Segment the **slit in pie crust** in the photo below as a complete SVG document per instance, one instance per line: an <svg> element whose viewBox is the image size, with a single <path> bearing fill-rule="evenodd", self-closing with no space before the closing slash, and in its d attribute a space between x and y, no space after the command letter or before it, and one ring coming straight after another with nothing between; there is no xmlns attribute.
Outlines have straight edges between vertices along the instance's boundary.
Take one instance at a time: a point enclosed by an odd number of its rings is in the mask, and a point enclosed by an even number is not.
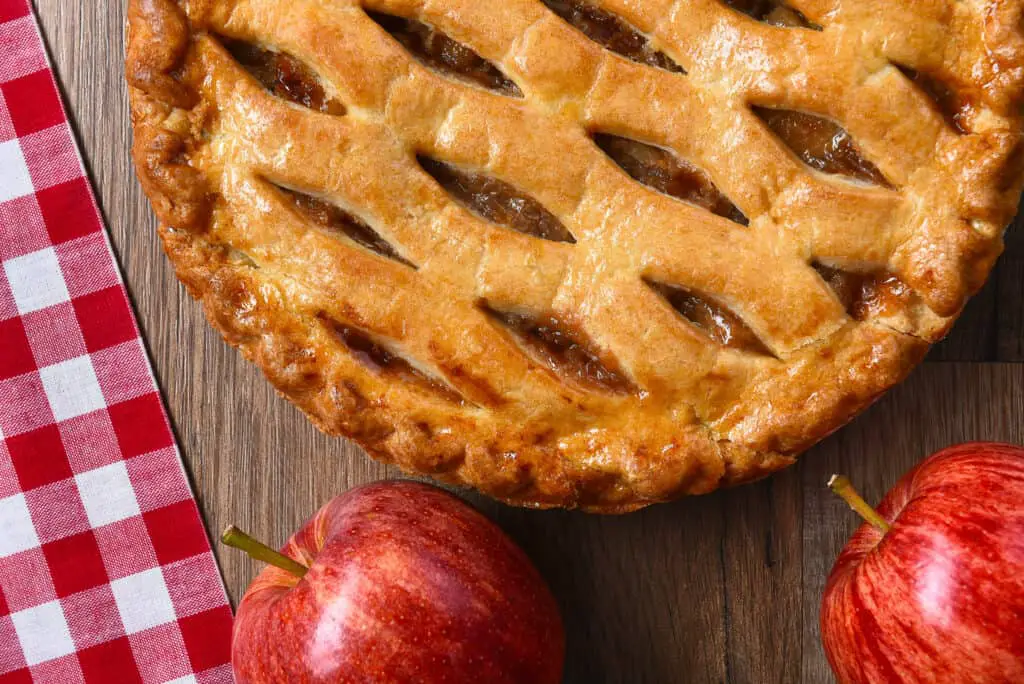
<svg viewBox="0 0 1024 684"><path fill-rule="evenodd" d="M1022 186L1021 98L1024 75L1023 0L915 3L880 0L506 0L499 6L477 0L130 0L127 62L138 174L160 220L160 236L181 281L205 307L212 324L325 432L352 437L382 460L515 503L617 512L762 477L786 465L900 381L946 331L991 270Z"/></svg>

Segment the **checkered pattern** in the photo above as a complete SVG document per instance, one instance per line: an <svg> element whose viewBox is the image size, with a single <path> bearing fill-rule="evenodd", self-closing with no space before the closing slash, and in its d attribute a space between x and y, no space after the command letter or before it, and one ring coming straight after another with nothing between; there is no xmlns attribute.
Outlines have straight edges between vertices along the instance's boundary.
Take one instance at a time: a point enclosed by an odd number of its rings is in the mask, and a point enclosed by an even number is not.
<svg viewBox="0 0 1024 684"><path fill-rule="evenodd" d="M27 0L0 0L0 684L40 682L117 684L123 682L230 682L229 646L232 617L209 543L180 461L138 331L70 131Z"/></svg>

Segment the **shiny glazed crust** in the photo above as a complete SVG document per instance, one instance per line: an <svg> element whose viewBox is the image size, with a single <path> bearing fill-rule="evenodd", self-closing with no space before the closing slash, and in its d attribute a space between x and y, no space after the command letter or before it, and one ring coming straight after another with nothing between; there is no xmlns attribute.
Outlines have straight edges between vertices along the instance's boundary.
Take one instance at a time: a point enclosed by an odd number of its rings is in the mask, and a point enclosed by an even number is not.
<svg viewBox="0 0 1024 684"><path fill-rule="evenodd" d="M761 477L793 462L800 452L848 421L909 372L987 278L1021 190L1022 0L895 2L888 0L794 0L790 4L822 31L766 25L712 0L593 0L632 25L687 72L675 73L630 61L594 43L536 0L504 0L500 12L480 0L130 0L127 69L136 135L133 152L140 179L161 222L160 234L179 277L218 329L324 432L352 437L381 460L519 504L620 512ZM500 179L537 199L574 234L576 244L546 241L493 225L462 208L415 162L419 153ZM640 140L671 150L702 168L751 221L745 228L629 179L589 138L595 130ZM584 334L633 384L627 393L582 386L542 365L478 306L481 300L498 309L554 318ZM886 189L822 174L805 165L750 111L752 106L807 111L839 122L893 186ZM501 69L522 90L523 98L506 97L444 76L419 62L365 14L365 9L418 20L439 28ZM318 113L273 96L233 60L219 36L291 54L314 70L328 95L346 105L343 117ZM684 320L647 282L680 286L721 302L744 320L771 353L721 347ZM858 321L851 317L811 264L893 272L915 293ZM414 268L317 228L287 203L279 187L330 200L374 227ZM368 365L323 324L325 318L355 327L447 388L443 393ZM895 65L929 73L970 99L964 133L952 129L930 98Z"/></svg>

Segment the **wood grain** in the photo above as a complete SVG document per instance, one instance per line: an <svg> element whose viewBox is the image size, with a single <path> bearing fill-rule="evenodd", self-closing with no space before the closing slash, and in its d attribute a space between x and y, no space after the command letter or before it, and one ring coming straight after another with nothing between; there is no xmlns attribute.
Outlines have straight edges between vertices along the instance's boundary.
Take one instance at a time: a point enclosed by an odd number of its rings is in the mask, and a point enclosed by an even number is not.
<svg viewBox="0 0 1024 684"><path fill-rule="evenodd" d="M930 357L951 363L928 363L863 417L806 455L799 465L759 484L617 517L517 510L467 494L522 544L548 579L564 610L568 632L567 682L819 683L830 680L817 629L818 604L828 568L858 521L823 486L829 472L842 471L854 478L869 500L875 500L921 457L948 443L970 439L1024 440L1024 365L963 363L967 361L1024 361L1024 230L1009 237L1008 250L988 287L970 304L958 329ZM323 437L209 329L198 306L183 294L159 248L152 215L136 183L128 155L130 135L122 73L123 2L35 1L76 127L207 524L214 532L233 521L271 543L281 543L323 502L352 485L398 474L373 462L348 442ZM258 567L232 550L216 549L230 595L236 601Z"/></svg>

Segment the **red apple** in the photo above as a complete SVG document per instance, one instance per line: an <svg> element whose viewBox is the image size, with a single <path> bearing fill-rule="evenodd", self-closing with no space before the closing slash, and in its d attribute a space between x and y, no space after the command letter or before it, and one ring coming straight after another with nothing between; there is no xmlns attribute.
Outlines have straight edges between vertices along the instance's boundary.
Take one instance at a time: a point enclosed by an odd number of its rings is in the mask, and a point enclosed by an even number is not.
<svg viewBox="0 0 1024 684"><path fill-rule="evenodd" d="M858 529L840 555L826 584L821 613L821 627L826 654L839 681L845 684L905 682L994 683L1024 682L1024 448L1002 444L972 442L936 453L903 477L874 512L851 488L845 478L833 478L832 487L869 521Z"/></svg>
<svg viewBox="0 0 1024 684"><path fill-rule="evenodd" d="M252 583L238 607L232 646L232 661L237 684L357 682L417 682L539 684L559 682L563 670L564 636L560 612L544 581L522 551L493 523L461 501L440 489L412 482L385 482L357 488L329 502L286 544L283 561L275 551L243 539L224 540L287 569L269 566Z"/></svg>

